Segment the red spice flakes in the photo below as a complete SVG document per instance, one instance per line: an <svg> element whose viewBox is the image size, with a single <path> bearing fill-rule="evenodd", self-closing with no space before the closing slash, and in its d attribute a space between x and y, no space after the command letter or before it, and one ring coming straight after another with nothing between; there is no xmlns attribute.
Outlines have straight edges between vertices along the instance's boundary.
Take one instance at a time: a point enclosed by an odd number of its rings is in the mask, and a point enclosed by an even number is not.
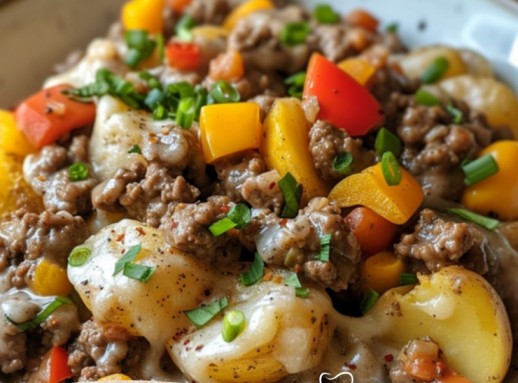
<svg viewBox="0 0 518 383"><path fill-rule="evenodd" d="M170 225L171 229L176 229L178 227L178 223L176 221L172 220L171 221Z"/></svg>
<svg viewBox="0 0 518 383"><path fill-rule="evenodd" d="M123 233L119 234L115 239L115 241L119 242L123 242L125 237L125 234Z"/></svg>
<svg viewBox="0 0 518 383"><path fill-rule="evenodd" d="M289 220L285 218L281 220L279 224L281 225L279 226L286 226L286 225L288 221Z"/></svg>
<svg viewBox="0 0 518 383"><path fill-rule="evenodd" d="M224 205L220 207L220 211L223 213L228 213L230 209L231 208L227 205Z"/></svg>
<svg viewBox="0 0 518 383"><path fill-rule="evenodd" d="M141 227L140 226L136 228L136 230L139 234L140 235L142 236L145 235L145 230Z"/></svg>
<svg viewBox="0 0 518 383"><path fill-rule="evenodd" d="M198 345L195 347L195 351L200 351L202 350L204 346L202 345Z"/></svg>
<svg viewBox="0 0 518 383"><path fill-rule="evenodd" d="M271 182L270 186L269 184L269 189L271 190L276 186L276 182Z"/></svg>
<svg viewBox="0 0 518 383"><path fill-rule="evenodd" d="M302 271L302 266L300 264L296 264L293 268L293 271L296 273L298 273Z"/></svg>
<svg viewBox="0 0 518 383"><path fill-rule="evenodd" d="M348 364L345 366L349 369L354 371L355 369L356 371L357 366L353 364Z"/></svg>
<svg viewBox="0 0 518 383"><path fill-rule="evenodd" d="M192 341L190 339L186 339L183 343L184 346L186 346Z"/></svg>
<svg viewBox="0 0 518 383"><path fill-rule="evenodd" d="M390 363L394 360L394 356L392 354L388 354L384 356L384 358L385 362Z"/></svg>

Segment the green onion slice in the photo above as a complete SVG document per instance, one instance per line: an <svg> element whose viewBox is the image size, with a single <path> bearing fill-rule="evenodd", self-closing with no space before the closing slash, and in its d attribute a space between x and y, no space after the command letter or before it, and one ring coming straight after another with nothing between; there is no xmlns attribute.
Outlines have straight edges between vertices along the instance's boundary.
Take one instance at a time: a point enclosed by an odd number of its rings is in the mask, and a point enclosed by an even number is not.
<svg viewBox="0 0 518 383"><path fill-rule="evenodd" d="M307 22L294 22L286 25L282 30L280 34L280 41L284 44L294 46L305 43L306 39L310 32L310 28Z"/></svg>
<svg viewBox="0 0 518 383"><path fill-rule="evenodd" d="M320 251L319 255L317 259L322 262L328 262L330 259L330 252L332 235L330 234L325 234L320 236Z"/></svg>
<svg viewBox="0 0 518 383"><path fill-rule="evenodd" d="M402 145L400 140L397 135L396 135L387 129L383 127L378 131L375 142L375 148L377 155L382 156L386 152L392 152L396 157L400 155L402 150Z"/></svg>
<svg viewBox="0 0 518 383"><path fill-rule="evenodd" d="M496 219L490 218L470 211L466 209L458 208L447 209L447 212L458 216L468 221L476 224L485 228L489 230L493 230L499 226L501 222Z"/></svg>
<svg viewBox="0 0 518 383"><path fill-rule="evenodd" d="M228 213L226 217L217 221L210 226L209 227L209 231L211 231L212 235L216 237L225 233L233 228L241 229L245 227L250 223L251 219L251 211L249 207L244 203L240 203L233 206Z"/></svg>
<svg viewBox="0 0 518 383"><path fill-rule="evenodd" d="M63 304L74 304L69 298L58 296L31 320L20 323L16 323L13 321L6 315L5 316L7 320L15 325L22 331L32 330L37 328L40 325L45 322L52 313Z"/></svg>
<svg viewBox="0 0 518 383"><path fill-rule="evenodd" d="M215 82L211 90L209 96L217 103L231 103L240 101L241 97L239 93L229 82L222 80Z"/></svg>
<svg viewBox="0 0 518 383"><path fill-rule="evenodd" d="M136 144L134 144L128 151L129 154L134 153L141 154L142 152L141 153L141 148Z"/></svg>
<svg viewBox="0 0 518 383"><path fill-rule="evenodd" d="M418 284L418 279L416 274L412 273L404 273L400 274L400 285L414 285Z"/></svg>
<svg viewBox="0 0 518 383"><path fill-rule="evenodd" d="M475 184L490 177L498 172L499 170L498 164L492 154L487 154L473 161L468 162L461 166L465 174L465 184L468 186Z"/></svg>
<svg viewBox="0 0 518 383"><path fill-rule="evenodd" d="M192 40L192 29L196 26L196 22L192 16L188 14L184 14L178 22L175 27L176 35L180 40L184 41L188 41Z"/></svg>
<svg viewBox="0 0 518 383"><path fill-rule="evenodd" d="M351 174L353 170L352 164L353 162L353 157L351 153L347 152L346 152L337 156L333 159L333 163L332 165L333 169L341 175L346 176Z"/></svg>
<svg viewBox="0 0 518 383"><path fill-rule="evenodd" d="M233 220L227 217L225 217L210 225L208 229L214 237L220 236L221 235L236 227L237 225Z"/></svg>
<svg viewBox="0 0 518 383"><path fill-rule="evenodd" d="M302 195L303 190L302 185L298 184L296 180L290 172L287 172L285 176L280 180L278 181L278 185L283 195L285 200L285 204L282 211L281 216L283 218L292 218L296 216L298 212Z"/></svg>
<svg viewBox="0 0 518 383"><path fill-rule="evenodd" d="M87 179L89 175L89 171L88 166L84 163L79 161L73 164L68 167L68 171L69 179L74 182L79 181L81 181Z"/></svg>
<svg viewBox="0 0 518 383"><path fill-rule="evenodd" d="M386 26L386 31L389 33L397 33L399 29L399 24L396 22L392 22Z"/></svg>
<svg viewBox="0 0 518 383"><path fill-rule="evenodd" d="M141 250L142 247L140 243L138 244L130 247L124 255L116 262L114 271L113 276L114 276L122 271L127 263L129 263L133 262Z"/></svg>
<svg viewBox="0 0 518 383"><path fill-rule="evenodd" d="M291 286L295 288L295 295L300 298L306 298L309 296L310 290L307 288L302 287L302 285L296 273L290 273L284 280L284 284L288 286Z"/></svg>
<svg viewBox="0 0 518 383"><path fill-rule="evenodd" d="M382 156L381 167L382 165L382 172L386 182L390 186L394 186L399 185L402 179L402 176L397 159L391 151L386 151Z"/></svg>
<svg viewBox="0 0 518 383"><path fill-rule="evenodd" d="M176 116L176 122L181 128L185 129L189 129L192 125L194 121L196 109L195 108L195 102L194 98L188 97L190 98L184 98L180 100Z"/></svg>
<svg viewBox="0 0 518 383"><path fill-rule="evenodd" d="M75 247L70 254L68 258L68 264L73 267L77 267L81 266L87 262L90 258L92 254L90 249L89 248L80 246L81 247Z"/></svg>
<svg viewBox="0 0 518 383"><path fill-rule="evenodd" d="M124 37L126 43L129 49L127 55L125 59L125 63L133 69L137 67L142 61L151 56L157 44L154 40L150 39L147 31L143 30L130 30L125 32Z"/></svg>
<svg viewBox="0 0 518 383"><path fill-rule="evenodd" d="M129 278L137 280L144 283L148 282L152 276L155 270L154 268L145 265L135 264L130 262L125 264L123 270L123 275Z"/></svg>
<svg viewBox="0 0 518 383"><path fill-rule="evenodd" d="M461 111L452 104L451 103L447 105L446 104L446 109L451 116L452 116L452 120L454 124L461 124L463 121L463 115L462 111Z"/></svg>
<svg viewBox="0 0 518 383"><path fill-rule="evenodd" d="M360 309L363 315L364 315L369 311L371 310L378 300L380 296L379 293L372 289L370 289L364 297L360 305Z"/></svg>
<svg viewBox="0 0 518 383"><path fill-rule="evenodd" d="M244 272L240 274L240 281L243 285L247 286L251 286L260 281L264 274L264 261L258 253L255 253L254 259L251 265L249 270Z"/></svg>
<svg viewBox="0 0 518 383"><path fill-rule="evenodd" d="M222 334L223 340L228 343L233 341L244 329L246 320L243 312L239 310L233 310L226 313L223 319Z"/></svg>
<svg viewBox="0 0 518 383"><path fill-rule="evenodd" d="M428 106L435 106L440 104L440 100L435 96L427 91L421 88L415 94L415 99L416 103L421 105Z"/></svg>
<svg viewBox="0 0 518 383"><path fill-rule="evenodd" d="M421 77L421 82L424 84L428 84L433 83L439 80L448 69L449 67L449 61L444 57L437 57L432 63L424 72Z"/></svg>
<svg viewBox="0 0 518 383"><path fill-rule="evenodd" d="M191 322L196 325L197 329L205 325L228 306L228 297L223 297L214 301L207 305L203 306L190 310L184 311L184 312Z"/></svg>
<svg viewBox="0 0 518 383"><path fill-rule="evenodd" d="M340 20L340 15L336 12L333 9L330 4L320 4L315 7L314 12L314 16L317 21L322 24L337 24Z"/></svg>
<svg viewBox="0 0 518 383"><path fill-rule="evenodd" d="M306 72L298 72L285 79L284 83L291 86L288 89L288 93L291 97L295 97L301 99L302 97L304 85L306 77Z"/></svg>

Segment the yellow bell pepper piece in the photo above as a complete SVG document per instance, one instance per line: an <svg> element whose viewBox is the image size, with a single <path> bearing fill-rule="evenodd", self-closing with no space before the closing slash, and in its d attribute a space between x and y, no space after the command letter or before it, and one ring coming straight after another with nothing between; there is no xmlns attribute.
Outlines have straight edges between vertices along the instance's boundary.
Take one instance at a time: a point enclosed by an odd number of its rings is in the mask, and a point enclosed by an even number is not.
<svg viewBox="0 0 518 383"><path fill-rule="evenodd" d="M498 165L498 172L482 181L468 187L465 191L462 198L462 204L469 209L484 215L493 214L497 214L500 219L507 220L514 220L518 219L518 175L516 171L516 164L518 164L518 141L504 140L493 143L480 152L479 156L490 154L494 157Z"/></svg>
<svg viewBox="0 0 518 383"><path fill-rule="evenodd" d="M207 163L212 163L218 159L228 155L250 149L255 149L259 148L261 142L262 128L260 120L260 108L258 104L249 102L242 102L240 103L218 104L205 106L201 109L200 118L200 132L202 147L205 159Z"/></svg>
<svg viewBox="0 0 518 383"><path fill-rule="evenodd" d="M223 26L226 30L232 30L239 20L255 12L262 10L273 9L275 6L271 0L248 0L238 6L228 15L224 21Z"/></svg>
<svg viewBox="0 0 518 383"><path fill-rule="evenodd" d="M124 30L145 30L152 34L161 33L163 29L163 20L164 0L132 0L123 5L121 17Z"/></svg>
<svg viewBox="0 0 518 383"><path fill-rule="evenodd" d="M127 381L131 381L132 379L128 376L124 374L118 373L114 374L112 374L99 379L98 378L98 382L109 381L120 381L122 380Z"/></svg>
<svg viewBox="0 0 518 383"><path fill-rule="evenodd" d="M363 263L361 269L361 281L363 291L367 291L371 288L381 294L390 289L399 286L400 282L400 275L405 271L405 266L403 261L392 253L388 252L382 252L366 259Z"/></svg>
<svg viewBox="0 0 518 383"><path fill-rule="evenodd" d="M355 79L359 84L363 85L367 84L372 77L376 71L376 68L366 60L361 58L357 58L353 57L344 60L338 64L341 69Z"/></svg>
<svg viewBox="0 0 518 383"><path fill-rule="evenodd" d="M204 25L193 28L191 32L194 38L199 37L210 41L215 40L221 38L225 38L228 36L229 32L225 29L221 27L217 26L209 25Z"/></svg>
<svg viewBox="0 0 518 383"><path fill-rule="evenodd" d="M57 295L66 296L72 291L72 286L68 279L66 270L60 266L42 257L42 260L38 263L32 281L31 287L35 293L45 296Z"/></svg>
<svg viewBox="0 0 518 383"><path fill-rule="evenodd" d="M36 151L36 150L27 140L21 131L17 128L14 113L4 110L0 110L0 149L9 154L13 154L23 156Z"/></svg>
<svg viewBox="0 0 518 383"><path fill-rule="evenodd" d="M265 135L261 151L269 168L277 170L282 177L289 171L299 183L303 185L304 201L317 196L326 196L329 190L328 185L320 179L314 167L309 147L309 126L299 100L292 98L276 99L264 122Z"/></svg>
<svg viewBox="0 0 518 383"><path fill-rule="evenodd" d="M382 172L381 163L378 163L366 169L360 173L351 175L340 182L332 189L329 195L330 199L335 201L342 207L349 207L357 205L361 205L371 209L388 220L396 224L403 224L411 217L420 205L424 198L424 194L420 185L410 173L403 168L400 168L402 179L398 185L393 186L389 186L386 182Z"/></svg>

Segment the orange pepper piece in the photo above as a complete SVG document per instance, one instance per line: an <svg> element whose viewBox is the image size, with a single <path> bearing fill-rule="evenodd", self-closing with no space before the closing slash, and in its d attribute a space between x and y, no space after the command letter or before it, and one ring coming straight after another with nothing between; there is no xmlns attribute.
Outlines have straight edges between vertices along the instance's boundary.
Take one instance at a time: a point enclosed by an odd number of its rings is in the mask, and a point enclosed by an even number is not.
<svg viewBox="0 0 518 383"><path fill-rule="evenodd" d="M228 52L220 54L210 62L209 72L209 76L214 80L236 81L241 79L245 73L245 69L243 60L242 55L238 52Z"/></svg>
<svg viewBox="0 0 518 383"><path fill-rule="evenodd" d="M388 252L382 252L370 257L364 261L361 267L361 282L363 291L367 291L371 288L381 294L390 289L399 286L400 282L400 275L404 272L405 268L404 262L392 253Z"/></svg>
<svg viewBox="0 0 518 383"><path fill-rule="evenodd" d="M355 79L358 83L362 85L366 85L372 77L376 71L376 68L366 60L361 58L353 57L341 61L338 65L341 69Z"/></svg>

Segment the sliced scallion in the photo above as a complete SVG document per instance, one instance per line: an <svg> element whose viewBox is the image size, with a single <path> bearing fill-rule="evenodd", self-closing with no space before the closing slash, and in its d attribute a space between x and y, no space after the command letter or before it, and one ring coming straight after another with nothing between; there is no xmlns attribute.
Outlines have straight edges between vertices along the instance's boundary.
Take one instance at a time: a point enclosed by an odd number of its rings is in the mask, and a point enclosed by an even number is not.
<svg viewBox="0 0 518 383"><path fill-rule="evenodd" d="M444 57L437 57L432 63L425 71L421 76L421 82L424 84L430 84L435 82L439 80L448 69L449 67L449 61Z"/></svg>
<svg viewBox="0 0 518 383"><path fill-rule="evenodd" d="M395 22L388 24L386 27L386 31L389 33L397 33L399 29L399 24L396 22Z"/></svg>
<svg viewBox="0 0 518 383"><path fill-rule="evenodd" d="M228 297L223 297L219 299L214 301L207 305L201 306L197 308L190 310L184 311L184 312L191 322L198 328L202 327L206 324L216 316L228 306Z"/></svg>
<svg viewBox="0 0 518 383"><path fill-rule="evenodd" d="M178 105L178 108L176 116L176 122L181 128L186 129L191 128L195 118L195 102L194 98L185 98L181 99Z"/></svg>
<svg viewBox="0 0 518 383"><path fill-rule="evenodd" d="M63 304L74 304L69 298L58 296L50 303L44 308L31 320L20 323L13 322L10 318L6 316L9 321L14 324L22 331L26 331L36 329L40 325L46 321L51 314Z"/></svg>
<svg viewBox="0 0 518 383"><path fill-rule="evenodd" d="M446 210L448 213L456 215L462 218L467 221L474 223L485 228L489 230L493 230L500 225L500 221L495 219L478 214L470 211L466 209L458 208L451 208Z"/></svg>
<svg viewBox="0 0 518 383"><path fill-rule="evenodd" d="M446 109L451 116L454 124L461 124L463 121L463 115L462 111L457 108L452 104L451 103L447 105L446 104Z"/></svg>
<svg viewBox="0 0 518 383"><path fill-rule="evenodd" d="M196 22L192 16L188 14L184 14L178 22L175 27L176 35L180 40L184 41L188 41L192 40L192 29L196 26Z"/></svg>
<svg viewBox="0 0 518 383"><path fill-rule="evenodd" d="M417 104L427 106L435 106L440 104L440 100L435 96L427 91L423 89L419 89L415 94L415 100Z"/></svg>
<svg viewBox="0 0 518 383"><path fill-rule="evenodd" d="M132 68L136 68L141 62L151 56L156 46L156 41L149 38L147 31L143 30L129 30L125 32L124 37L126 43L129 49L127 55L125 59L125 63Z"/></svg>
<svg viewBox="0 0 518 383"><path fill-rule="evenodd" d="M487 154L473 161L468 162L462 165L463 170L465 175L465 184L469 186L484 180L484 179L488 178L497 173L499 169L498 164L492 154Z"/></svg>
<svg viewBox="0 0 518 383"><path fill-rule="evenodd" d="M400 276L400 285L414 285L418 284L418 279L416 274L412 273L401 273Z"/></svg>
<svg viewBox="0 0 518 383"><path fill-rule="evenodd" d="M330 252L332 235L330 234L325 234L320 236L320 251L319 255L317 259L322 262L328 262L330 258Z"/></svg>
<svg viewBox="0 0 518 383"><path fill-rule="evenodd" d="M256 253L253 261L250 267L250 269L240 274L240 281L243 285L248 286L254 285L256 283L263 277L264 273L264 262L260 255Z"/></svg>
<svg viewBox="0 0 518 383"><path fill-rule="evenodd" d="M346 176L351 174L353 170L352 164L353 162L353 157L351 153L347 152L346 152L337 156L333 159L333 163L332 165L333 169L341 175Z"/></svg>
<svg viewBox="0 0 518 383"><path fill-rule="evenodd" d="M284 284L295 288L295 295L300 298L306 298L309 296L310 290L307 288L302 287L302 285L296 273L290 273L284 280Z"/></svg>
<svg viewBox="0 0 518 383"><path fill-rule="evenodd" d="M237 225L234 221L227 217L225 217L210 225L208 229L214 237L217 237L223 234L236 227Z"/></svg>
<svg viewBox="0 0 518 383"><path fill-rule="evenodd" d="M87 262L90 259L91 255L91 251L89 248L82 246L78 247L75 247L70 254L68 258L68 264L73 267L77 267L81 266Z"/></svg>
<svg viewBox="0 0 518 383"><path fill-rule="evenodd" d="M303 190L302 185L298 184L296 180L291 173L287 172L285 176L280 180L279 179L278 185L284 197L285 203L280 217L287 218L292 218L296 216L298 212L302 195Z"/></svg>
<svg viewBox="0 0 518 383"><path fill-rule="evenodd" d="M390 186L394 186L399 185L402 179L402 176L397 159L391 151L386 151L382 156L381 164L382 172L386 182Z"/></svg>
<svg viewBox="0 0 518 383"><path fill-rule="evenodd" d="M128 151L129 154L135 153L137 154L141 154L142 152L141 153L141 148L136 144L134 144Z"/></svg>
<svg viewBox="0 0 518 383"><path fill-rule="evenodd" d="M305 43L306 39L310 32L310 28L307 22L293 22L286 25L282 30L280 34L280 41L284 44L294 46Z"/></svg>
<svg viewBox="0 0 518 383"><path fill-rule="evenodd" d="M374 307L380 296L379 293L372 289L370 289L365 295L360 305L360 309L363 315L364 315Z"/></svg>
<svg viewBox="0 0 518 383"><path fill-rule="evenodd" d="M244 330L245 326L246 319L244 313L239 310L231 310L225 314L223 320L222 333L222 337L225 342L231 342Z"/></svg>
<svg viewBox="0 0 518 383"><path fill-rule="evenodd" d="M380 156L387 152L392 152L396 157L400 155L402 150L402 145L400 139L394 133L383 127L378 131L375 142L375 147L376 153Z"/></svg>
<svg viewBox="0 0 518 383"><path fill-rule="evenodd" d="M212 99L217 103L231 103L240 101L240 94L229 82L222 80L215 82L209 94Z"/></svg>
<svg viewBox="0 0 518 383"><path fill-rule="evenodd" d="M233 206L227 214L227 216L222 219L217 221L210 226L209 225L209 230L215 237L223 234L233 228L241 229L245 227L250 223L251 219L251 209L245 204L241 203Z"/></svg>
<svg viewBox="0 0 518 383"><path fill-rule="evenodd" d="M284 83L291 86L288 89L288 93L291 97L295 97L301 99L302 97L304 85L306 77L306 73L304 72L298 72L285 79Z"/></svg>
<svg viewBox="0 0 518 383"><path fill-rule="evenodd" d="M79 181L81 181L87 179L89 175L89 171L88 166L84 163L79 161L73 164L68 167L68 171L69 179L74 182Z"/></svg>
<svg viewBox="0 0 518 383"><path fill-rule="evenodd" d="M123 256L116 262L113 274L112 275L114 276L122 271L127 263L129 263L133 262L141 250L142 246L139 242L138 244L130 247Z"/></svg>
<svg viewBox="0 0 518 383"><path fill-rule="evenodd" d="M340 20L340 15L336 12L333 9L330 4L320 4L315 7L314 12L314 16L317 21L321 24L337 24Z"/></svg>
<svg viewBox="0 0 518 383"><path fill-rule="evenodd" d="M147 266L133 263L129 262L124 265L123 271L123 275L129 278L145 283L149 281L153 274L155 270L154 268Z"/></svg>

